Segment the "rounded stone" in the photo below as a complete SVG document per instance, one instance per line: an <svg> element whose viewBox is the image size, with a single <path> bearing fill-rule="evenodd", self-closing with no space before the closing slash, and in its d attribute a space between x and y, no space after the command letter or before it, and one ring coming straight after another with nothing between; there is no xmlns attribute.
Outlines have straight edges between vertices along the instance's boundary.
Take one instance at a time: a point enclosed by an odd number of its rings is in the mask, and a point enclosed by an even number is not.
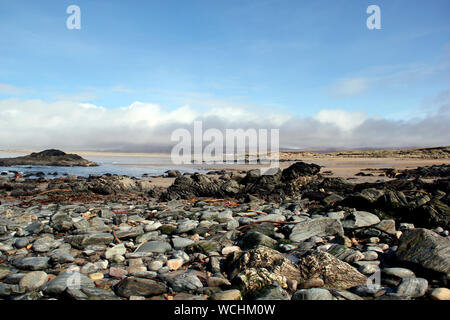
<svg viewBox="0 0 450 320"><path fill-rule="evenodd" d="M365 264L367 265L361 265L358 269L362 274L367 275L371 275L377 272L380 269L377 266L369 264Z"/></svg>
<svg viewBox="0 0 450 320"><path fill-rule="evenodd" d="M122 278L126 276L128 274L127 270L119 268L111 267L109 270L109 275L112 277L118 278Z"/></svg>
<svg viewBox="0 0 450 320"><path fill-rule="evenodd" d="M29 240L27 238L23 237L24 238L17 238L15 242L14 241L14 246L19 249L24 248L29 244Z"/></svg>
<svg viewBox="0 0 450 320"><path fill-rule="evenodd" d="M42 271L35 271L27 274L21 279L19 285L24 288L28 290L35 290L43 286L48 280L48 274Z"/></svg>
<svg viewBox="0 0 450 320"><path fill-rule="evenodd" d="M159 260L155 260L151 262L150 262L148 266L148 269L151 271L157 271L163 267L163 262Z"/></svg>
<svg viewBox="0 0 450 320"><path fill-rule="evenodd" d="M378 253L374 251L367 251L363 253L364 257L363 259L367 261L371 261L379 259L378 258Z"/></svg>
<svg viewBox="0 0 450 320"><path fill-rule="evenodd" d="M401 296L405 296L414 298L424 296L428 287L428 282L426 279L420 278L404 278L400 284L397 288L397 294Z"/></svg>

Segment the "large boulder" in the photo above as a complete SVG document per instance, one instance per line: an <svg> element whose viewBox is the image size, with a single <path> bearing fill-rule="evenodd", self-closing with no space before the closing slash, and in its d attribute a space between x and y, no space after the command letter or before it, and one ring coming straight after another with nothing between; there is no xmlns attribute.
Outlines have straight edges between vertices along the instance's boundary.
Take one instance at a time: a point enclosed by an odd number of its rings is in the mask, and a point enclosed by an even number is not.
<svg viewBox="0 0 450 320"><path fill-rule="evenodd" d="M212 197L221 198L227 196L235 196L240 190L240 185L234 180L224 181L215 179L202 174L195 174L191 176L184 176L178 177L162 196L161 199L167 201L167 200L190 199L197 197Z"/></svg>
<svg viewBox="0 0 450 320"><path fill-rule="evenodd" d="M429 270L448 275L450 274L450 240L441 236L434 232L426 229L419 228L405 231L401 238L397 252L398 259L404 262L409 263L419 268Z"/></svg>
<svg viewBox="0 0 450 320"><path fill-rule="evenodd" d="M324 281L325 287L329 288L346 290L346 289L360 285L365 285L367 282L367 278L356 269L347 263L340 260L332 255L322 251L316 250L318 251L309 251L305 253L301 253L299 258L298 265L302 279L320 278Z"/></svg>
<svg viewBox="0 0 450 320"><path fill-rule="evenodd" d="M282 181L286 182L287 181L291 181L303 176L307 176L314 175L318 174L320 171L320 166L315 164L308 164L304 162L300 161L293 164L289 167L283 170L282 175Z"/></svg>
<svg viewBox="0 0 450 320"><path fill-rule="evenodd" d="M244 295L253 294L257 291L270 285L276 281L284 288L288 288L286 280L301 280L301 273L291 260L287 259L282 253L264 246L245 252L234 252L227 257L227 267L230 281L242 291Z"/></svg>

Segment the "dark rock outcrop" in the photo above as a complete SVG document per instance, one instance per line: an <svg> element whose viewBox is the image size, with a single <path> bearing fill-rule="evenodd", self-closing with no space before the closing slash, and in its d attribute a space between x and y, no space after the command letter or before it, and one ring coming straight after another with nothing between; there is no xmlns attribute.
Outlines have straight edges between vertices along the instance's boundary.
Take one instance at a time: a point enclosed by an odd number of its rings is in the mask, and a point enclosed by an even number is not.
<svg viewBox="0 0 450 320"><path fill-rule="evenodd" d="M400 239L400 243L397 252L397 256L399 260L413 265L419 268L449 275L450 273L450 240L435 233L435 232L426 229L418 228L411 230L407 230Z"/></svg>
<svg viewBox="0 0 450 320"><path fill-rule="evenodd" d="M12 158L4 158L0 159L0 166L28 165L51 166L61 166L65 167L80 166L84 167L99 166L94 162L89 161L75 154L67 154L62 151L53 149L49 149L41 152L35 153L31 153L30 155Z"/></svg>

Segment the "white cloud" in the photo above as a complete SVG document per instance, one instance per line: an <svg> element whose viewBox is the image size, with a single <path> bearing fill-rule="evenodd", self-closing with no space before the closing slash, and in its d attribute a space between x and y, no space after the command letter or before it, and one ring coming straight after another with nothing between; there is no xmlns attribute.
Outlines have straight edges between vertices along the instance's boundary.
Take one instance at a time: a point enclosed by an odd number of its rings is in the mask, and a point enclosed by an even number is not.
<svg viewBox="0 0 450 320"><path fill-rule="evenodd" d="M343 110L321 110L314 118L320 122L323 123L335 125L343 131L350 131L360 126L366 120L366 116L365 112L359 111L351 112Z"/></svg>
<svg viewBox="0 0 450 320"><path fill-rule="evenodd" d="M448 106L439 108L436 112L419 120L397 121L380 118L370 118L360 111L351 112L343 110L322 110L312 117L308 118L295 117L285 113L263 110L253 107L230 105L216 106L205 111L186 105L173 110L157 104L136 102L127 107L112 109L85 103L61 101L49 103L40 100L0 99L0 148L25 148L42 149L46 148L137 151L169 151L175 143L170 138L172 131L178 128L192 129L193 120L203 120L203 129L216 128L222 130L229 128L256 128L280 128L280 146L292 148L315 148L396 147L447 145L450 140L450 133L448 126L450 116Z"/></svg>

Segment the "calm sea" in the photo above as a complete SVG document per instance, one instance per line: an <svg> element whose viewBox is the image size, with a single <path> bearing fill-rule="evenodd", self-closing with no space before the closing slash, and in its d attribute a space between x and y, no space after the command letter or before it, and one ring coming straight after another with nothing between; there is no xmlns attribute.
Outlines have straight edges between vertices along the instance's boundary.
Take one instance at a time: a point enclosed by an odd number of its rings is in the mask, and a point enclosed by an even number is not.
<svg viewBox="0 0 450 320"><path fill-rule="evenodd" d="M8 175L13 175L12 171L16 171L20 172L24 175L31 173L43 172L47 177L58 177L67 174L86 177L93 173L99 175L108 173L113 174L137 177L141 177L145 174L149 176L155 176L164 174L168 169L176 169L183 173L188 172L204 172L204 170L190 167L176 166L172 164L169 156L137 156L105 155L82 155L83 158L97 163L101 166L95 167L63 167L41 166L16 166L4 167L0 166L0 172L8 173ZM26 155L28 153L12 153L0 152L0 158L14 157ZM53 176L54 172L58 174Z"/></svg>

